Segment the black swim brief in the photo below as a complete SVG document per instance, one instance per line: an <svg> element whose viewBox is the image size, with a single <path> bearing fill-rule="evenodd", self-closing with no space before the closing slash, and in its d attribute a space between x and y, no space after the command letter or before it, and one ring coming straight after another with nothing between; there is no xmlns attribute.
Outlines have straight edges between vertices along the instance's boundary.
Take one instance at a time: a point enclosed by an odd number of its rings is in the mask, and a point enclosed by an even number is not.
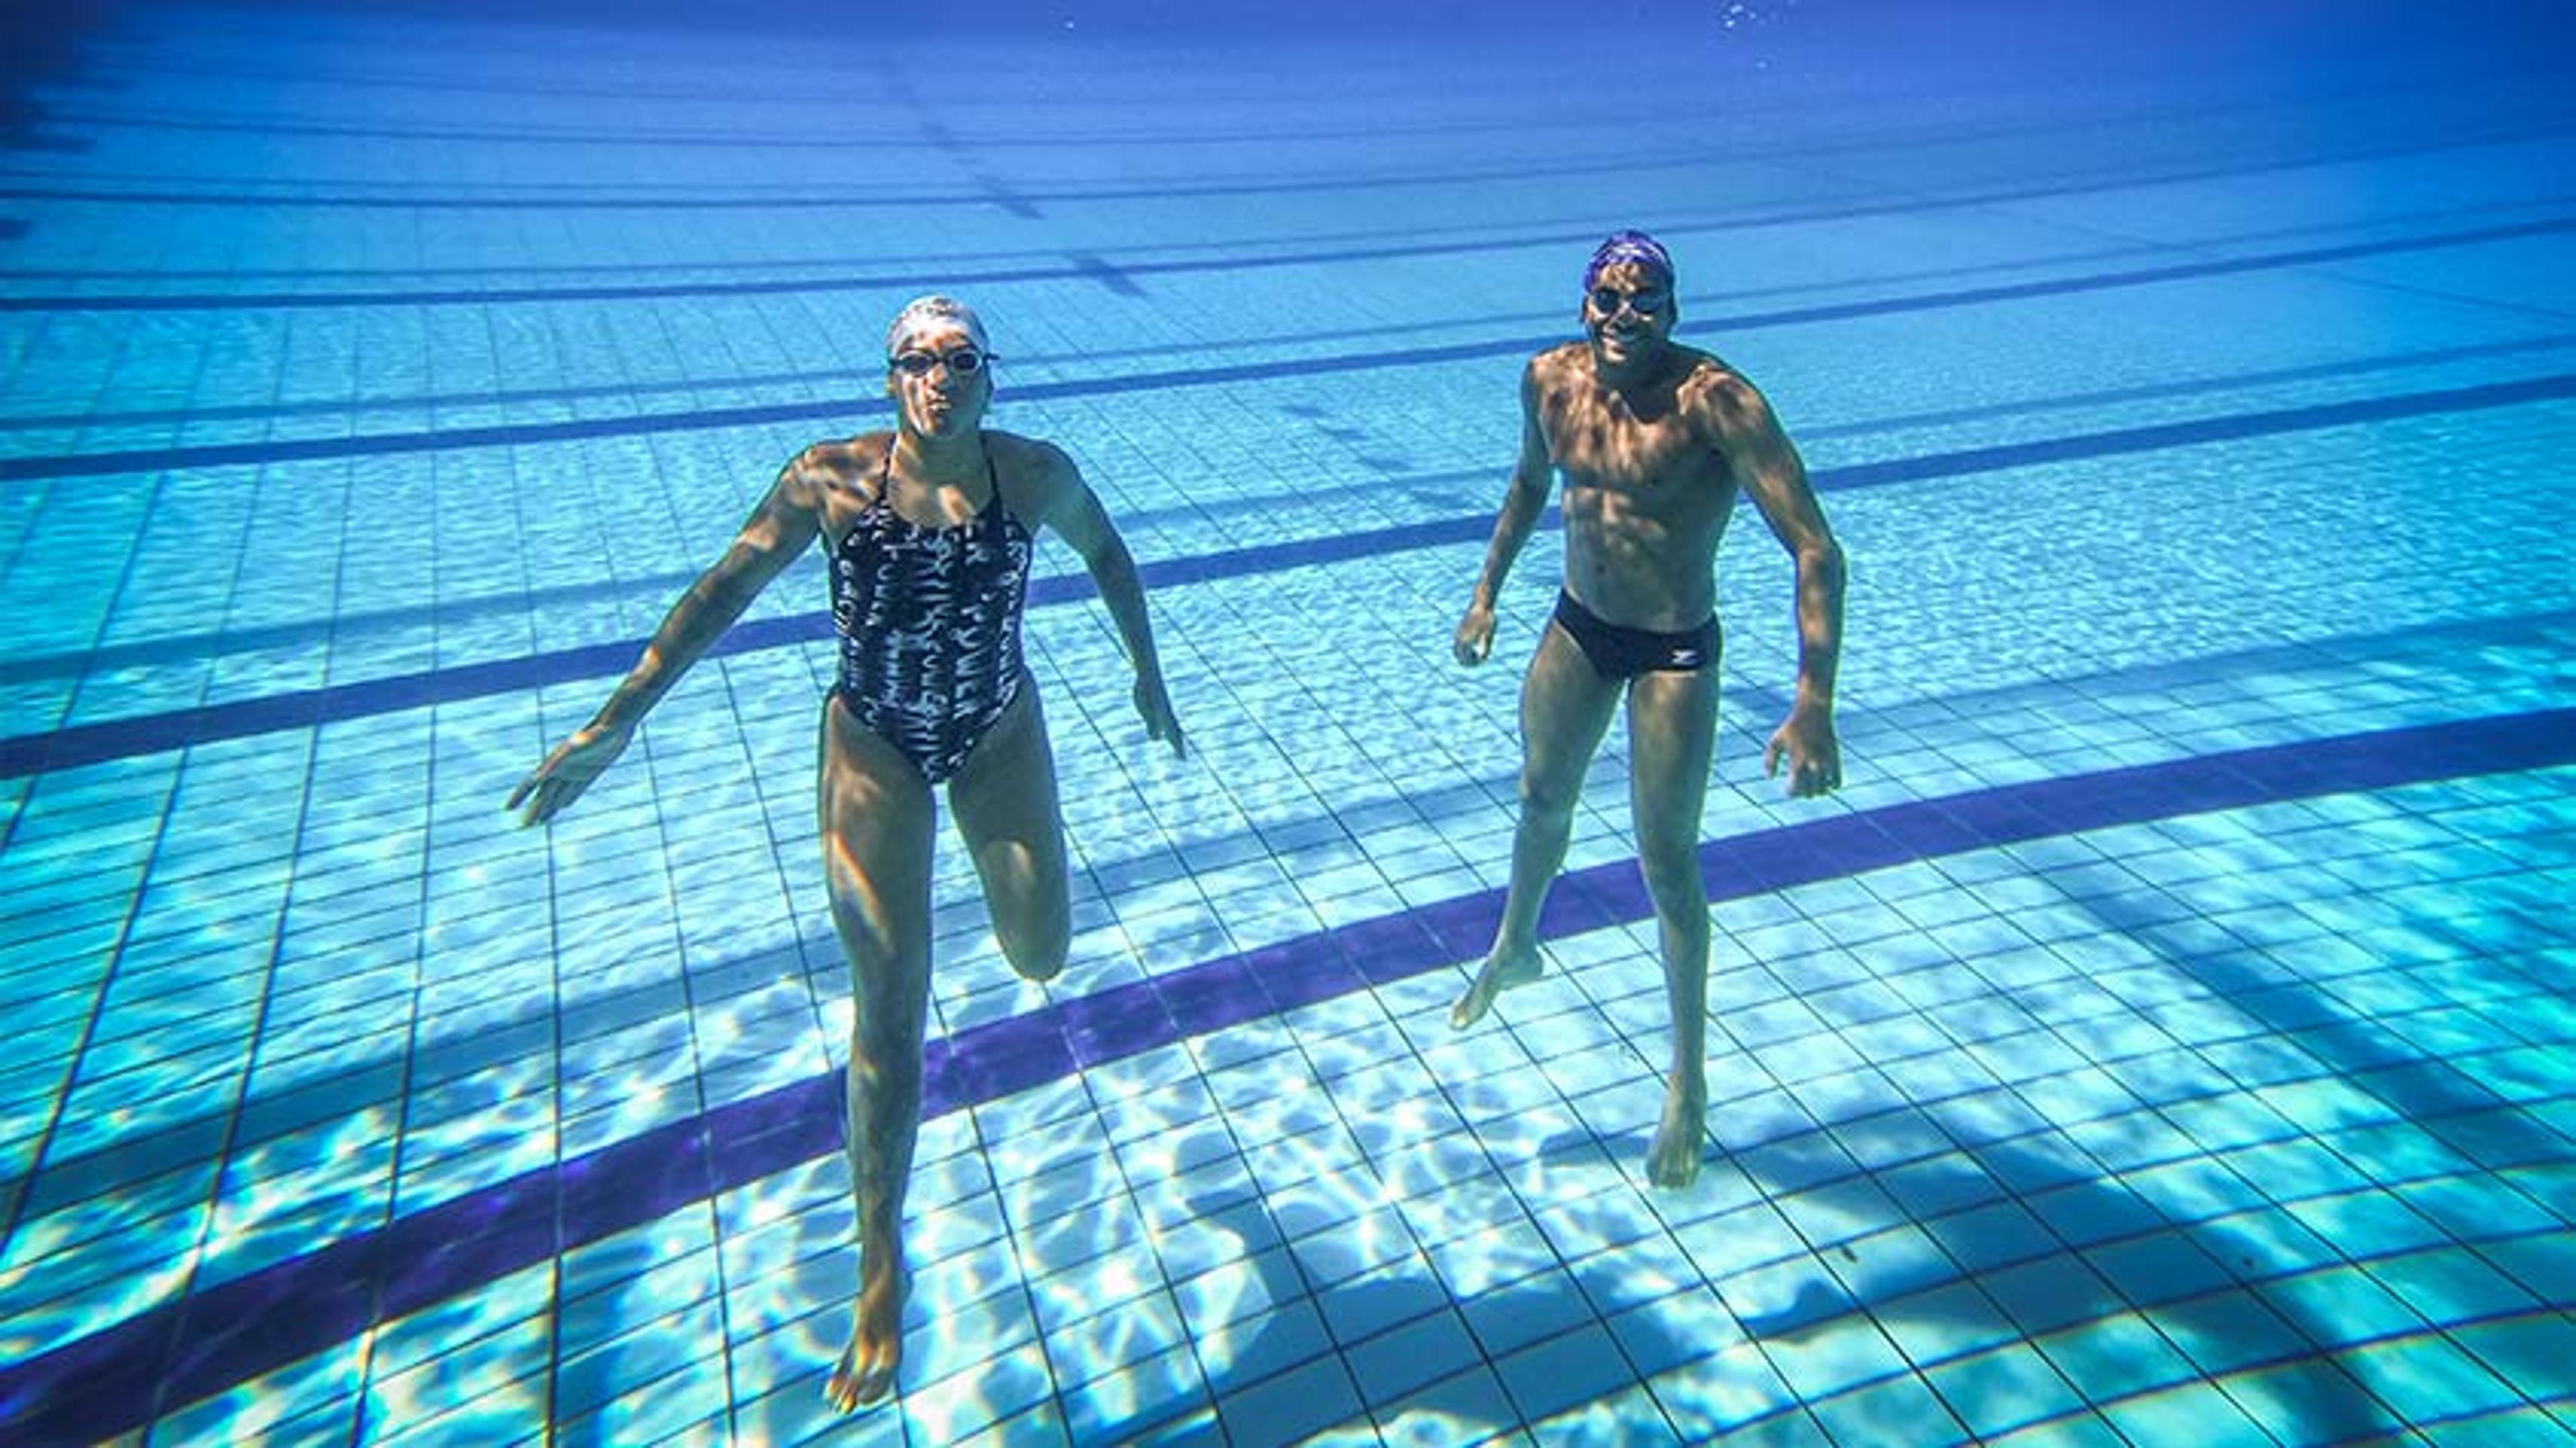
<svg viewBox="0 0 2576 1448"><path fill-rule="evenodd" d="M1718 622L1714 615L1696 629L1674 633L1645 631L1607 623L1562 590L1553 615L1603 680L1622 681L1646 672L1691 671L1714 666L1720 657L1721 637Z"/></svg>

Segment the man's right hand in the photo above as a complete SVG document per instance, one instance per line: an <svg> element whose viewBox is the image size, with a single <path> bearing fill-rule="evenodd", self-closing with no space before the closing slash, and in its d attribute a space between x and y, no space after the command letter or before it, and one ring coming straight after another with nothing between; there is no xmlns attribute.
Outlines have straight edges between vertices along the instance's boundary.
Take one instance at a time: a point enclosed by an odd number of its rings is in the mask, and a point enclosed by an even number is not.
<svg viewBox="0 0 2576 1448"><path fill-rule="evenodd" d="M1496 624L1493 609L1482 605L1471 605L1455 634L1453 646L1456 659L1460 664L1471 666L1482 663L1491 653Z"/></svg>
<svg viewBox="0 0 2576 1448"><path fill-rule="evenodd" d="M543 823L569 805L622 754L632 734L594 724L577 731L554 750L509 796L504 810L520 810L523 803L522 826Z"/></svg>

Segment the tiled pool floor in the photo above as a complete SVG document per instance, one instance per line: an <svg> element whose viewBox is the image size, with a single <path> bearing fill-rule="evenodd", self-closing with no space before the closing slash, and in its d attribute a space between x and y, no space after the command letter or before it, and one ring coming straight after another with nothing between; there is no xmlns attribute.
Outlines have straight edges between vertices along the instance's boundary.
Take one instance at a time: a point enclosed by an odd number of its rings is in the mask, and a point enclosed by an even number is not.
<svg viewBox="0 0 2576 1448"><path fill-rule="evenodd" d="M969 1443L2544 1444L2576 1441L2576 592L2575 94L2539 52L2482 32L2413 54L2070 50L2061 71L1827 40L1793 8L1664 39L1516 28L1425 52L1423 36L964 34L788 48L751 32L129 7L31 86L0 159L0 1438L48 1443ZM798 445L885 424L876 346L897 305L935 288L977 303L1004 358L995 423L1071 451L1142 559L1190 758L1146 747L1108 618L1050 544L1028 615L1074 853L1075 959L1044 988L1010 974L953 837L941 838L929 1101L906 1225L917 1275L898 1401L843 1420L821 1400L856 1276L838 1112L851 989L824 908L811 792L815 709L832 663L820 565L802 562L664 703L618 770L548 831L516 830L500 802L549 742L579 723ZM1693 1188L1644 1182L1670 1029L1613 730L1546 920L1549 974L1463 1034L1445 1020L1497 918L1514 814L1517 690L1561 557L1545 531L1514 572L1491 665L1448 660L1515 444L1520 360L1571 330L1581 258L1622 225L1657 230L1680 258L1683 333L1754 375L1800 440L1853 568L1837 797L1783 801L1758 764L1795 674L1787 560L1752 518L1721 555L1726 697L1702 857L1715 904L1709 1144ZM1658 125L1576 102L1611 56Z"/></svg>

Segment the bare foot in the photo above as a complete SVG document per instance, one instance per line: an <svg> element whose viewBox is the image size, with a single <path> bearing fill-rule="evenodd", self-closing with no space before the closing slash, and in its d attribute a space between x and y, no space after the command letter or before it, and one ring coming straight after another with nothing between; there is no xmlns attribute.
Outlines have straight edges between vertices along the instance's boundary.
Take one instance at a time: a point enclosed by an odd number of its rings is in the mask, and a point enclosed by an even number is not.
<svg viewBox="0 0 2576 1448"><path fill-rule="evenodd" d="M1454 1028L1465 1029L1483 1018L1501 991L1535 982L1544 974L1544 962L1534 945L1508 949L1499 943L1483 964L1475 980L1453 1007L1449 1020Z"/></svg>
<svg viewBox="0 0 2576 1448"><path fill-rule="evenodd" d="M1691 1185L1699 1171L1705 1128L1704 1094L1668 1090L1662 1121L1648 1152L1648 1174L1653 1185L1674 1190Z"/></svg>
<svg viewBox="0 0 2576 1448"><path fill-rule="evenodd" d="M901 1320L909 1277L899 1263L885 1260L893 1254L863 1254L867 1260L856 1308L853 1335L828 1380L824 1394L835 1409L845 1413L883 1400L895 1385L902 1353Z"/></svg>

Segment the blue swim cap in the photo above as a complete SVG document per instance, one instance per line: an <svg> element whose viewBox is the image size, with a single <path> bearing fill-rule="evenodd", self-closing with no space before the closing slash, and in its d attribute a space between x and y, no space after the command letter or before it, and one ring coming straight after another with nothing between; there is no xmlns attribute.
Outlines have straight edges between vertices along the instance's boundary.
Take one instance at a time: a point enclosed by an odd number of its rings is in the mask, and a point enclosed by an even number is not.
<svg viewBox="0 0 2576 1448"><path fill-rule="evenodd" d="M1594 252L1584 274L1584 288L1587 292L1594 287L1601 273L1611 266L1626 263L1640 264L1659 272L1668 287L1675 282L1675 269L1669 254L1662 244L1643 231L1623 230L1610 235Z"/></svg>

